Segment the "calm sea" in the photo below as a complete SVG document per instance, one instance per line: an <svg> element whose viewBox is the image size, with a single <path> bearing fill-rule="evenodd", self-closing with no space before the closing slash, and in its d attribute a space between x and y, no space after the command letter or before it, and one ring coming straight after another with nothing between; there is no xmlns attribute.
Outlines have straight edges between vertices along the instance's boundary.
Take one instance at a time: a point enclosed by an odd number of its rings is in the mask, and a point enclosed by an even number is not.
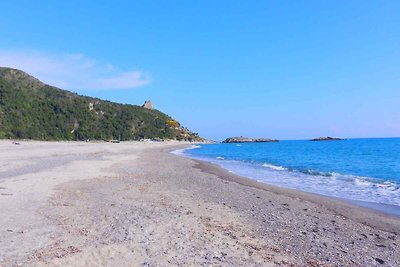
<svg viewBox="0 0 400 267"><path fill-rule="evenodd" d="M267 183L289 188L357 201L363 201L400 206L400 138L382 138L378 139L351 139L340 141L323 141L319 142L303 141L283 141L275 143L220 144L210 144L196 146L177 152L193 158L201 159L218 164L234 173Z"/></svg>

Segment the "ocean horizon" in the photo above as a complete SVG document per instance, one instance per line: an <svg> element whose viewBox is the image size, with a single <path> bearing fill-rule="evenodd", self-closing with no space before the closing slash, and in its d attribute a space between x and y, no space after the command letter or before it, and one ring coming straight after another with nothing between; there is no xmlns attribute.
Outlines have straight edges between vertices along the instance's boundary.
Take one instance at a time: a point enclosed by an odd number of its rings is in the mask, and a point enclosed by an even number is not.
<svg viewBox="0 0 400 267"><path fill-rule="evenodd" d="M400 216L400 138L356 138L337 141L329 141L311 142L307 140L286 140L270 143L236 143L200 144L175 152L185 156L210 162L221 166L230 172L265 183L346 200L358 205L380 210L389 213Z"/></svg>

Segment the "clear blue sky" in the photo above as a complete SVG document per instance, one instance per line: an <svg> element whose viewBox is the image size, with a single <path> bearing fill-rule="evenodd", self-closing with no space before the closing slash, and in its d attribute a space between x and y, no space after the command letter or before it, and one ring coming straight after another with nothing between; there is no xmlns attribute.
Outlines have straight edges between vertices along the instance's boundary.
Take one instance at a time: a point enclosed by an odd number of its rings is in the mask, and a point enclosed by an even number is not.
<svg viewBox="0 0 400 267"><path fill-rule="evenodd" d="M19 67L45 81L80 93L125 103L140 104L148 99L152 100L156 108L174 117L184 125L206 137L217 140L236 135L285 139L298 139L329 135L344 137L367 137L400 136L400 1L16 1L0 2L0 65Z"/></svg>

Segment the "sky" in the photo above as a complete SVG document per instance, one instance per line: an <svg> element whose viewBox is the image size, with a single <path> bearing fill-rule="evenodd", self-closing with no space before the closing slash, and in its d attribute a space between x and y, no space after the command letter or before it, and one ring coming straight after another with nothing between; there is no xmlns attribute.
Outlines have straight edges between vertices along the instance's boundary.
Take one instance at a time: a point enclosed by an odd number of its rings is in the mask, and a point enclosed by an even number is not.
<svg viewBox="0 0 400 267"><path fill-rule="evenodd" d="M357 137L400 137L400 1L171 1L39 1L15 1L0 2L0 66L19 68L47 83L82 94L118 102L140 105L146 100L151 100L156 108L168 114L193 131L209 139L220 140L233 136L265 137L281 139L306 139L320 136Z"/></svg>

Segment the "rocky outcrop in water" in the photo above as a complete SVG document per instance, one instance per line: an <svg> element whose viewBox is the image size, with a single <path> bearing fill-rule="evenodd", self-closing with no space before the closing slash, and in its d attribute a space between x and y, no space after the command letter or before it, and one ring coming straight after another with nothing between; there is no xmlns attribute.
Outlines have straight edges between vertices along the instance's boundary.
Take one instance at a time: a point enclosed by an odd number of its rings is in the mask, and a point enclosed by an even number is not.
<svg viewBox="0 0 400 267"><path fill-rule="evenodd" d="M279 140L267 138L257 138L239 137L230 137L223 141L223 143L247 143L264 142L278 142Z"/></svg>
<svg viewBox="0 0 400 267"><path fill-rule="evenodd" d="M312 139L309 141L331 141L344 140L344 139L332 137L327 136L329 137L321 137Z"/></svg>

